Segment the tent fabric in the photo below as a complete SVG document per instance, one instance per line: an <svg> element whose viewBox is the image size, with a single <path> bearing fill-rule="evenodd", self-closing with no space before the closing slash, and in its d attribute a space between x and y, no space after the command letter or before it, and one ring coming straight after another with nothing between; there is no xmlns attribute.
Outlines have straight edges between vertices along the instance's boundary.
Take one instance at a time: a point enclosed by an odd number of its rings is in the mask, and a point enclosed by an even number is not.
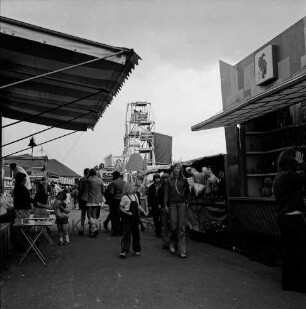
<svg viewBox="0 0 306 309"><path fill-rule="evenodd" d="M212 160L220 158L223 158L224 156L224 154L220 153L221 154L217 154L209 156L205 156L189 160L185 161L184 160L181 164L184 166L191 166L197 162L200 162L208 160Z"/></svg>
<svg viewBox="0 0 306 309"><path fill-rule="evenodd" d="M57 160L55 159L49 159L48 162L48 176L52 176L67 177L81 177L81 176L68 167Z"/></svg>
<svg viewBox="0 0 306 309"><path fill-rule="evenodd" d="M88 129L93 129L95 125L122 86L124 82L137 64L140 57L131 49L111 46L65 34L10 19L5 17L0 17L0 57L1 61L0 82L0 111L3 117L71 130L84 131ZM69 69L64 68L75 66Z"/></svg>
<svg viewBox="0 0 306 309"><path fill-rule="evenodd" d="M172 162L172 136L170 136L158 133L154 133L154 147L155 161L157 165L160 164L171 164Z"/></svg>
<svg viewBox="0 0 306 309"><path fill-rule="evenodd" d="M196 131L220 127L226 127L242 123L288 106L303 102L306 98L306 67L294 77L289 80L270 89L248 100L230 107L206 120L191 127L191 131Z"/></svg>

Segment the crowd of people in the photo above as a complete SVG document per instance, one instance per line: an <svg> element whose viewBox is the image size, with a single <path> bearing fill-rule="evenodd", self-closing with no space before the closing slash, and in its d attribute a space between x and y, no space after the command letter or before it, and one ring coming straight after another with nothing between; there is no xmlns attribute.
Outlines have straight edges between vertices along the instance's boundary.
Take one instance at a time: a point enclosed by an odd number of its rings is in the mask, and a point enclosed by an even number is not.
<svg viewBox="0 0 306 309"><path fill-rule="evenodd" d="M99 234L97 221L100 215L101 206L105 203L109 206L109 215L103 224L106 230L111 221L112 236L122 236L120 258L126 258L132 244L132 249L136 255L140 255L141 249L139 228L141 226L140 213L144 216L153 216L154 228L156 237L161 238L162 247L169 250L172 254L178 253L181 258L187 258L186 239L186 211L191 194L190 184L184 174L180 163L173 163L170 173L154 174L152 183L147 190L147 201L148 211L141 206L139 188L135 182L126 182L118 171L113 171L113 181L106 187L94 169L85 168L83 176L75 189L78 193L76 198L81 212L81 226L79 234L84 235L86 215L89 223L89 237L94 238ZM306 165L300 152L293 149L288 149L281 152L278 159L278 171L273 184L273 189L278 208L278 222L283 241L282 288L286 290L292 290L306 292L306 236L305 207L303 197L303 187L306 182ZM15 214L17 218L27 217L33 206L37 215L42 215L46 208L51 207L55 212L59 235L59 245L69 245L68 223L69 209L67 205L67 195L65 191L59 190L53 203L48 203L48 195L44 184L39 184L33 200L28 189L28 178L26 172L15 165L11 166L15 173L14 202ZM218 181L211 171L204 171L203 175L207 174L212 183ZM188 173L196 173L191 169Z"/></svg>
<svg viewBox="0 0 306 309"><path fill-rule="evenodd" d="M87 214L89 225L89 237L97 237L99 232L95 222L98 219L99 213L94 211L92 207L98 207L105 202L109 207L109 215L103 223L105 229L108 229L108 223L111 222L112 236L122 236L120 257L126 257L130 250L131 243L135 255L140 255L141 248L140 241L139 227L143 230L145 229L140 218L140 212L144 216L152 215L156 237L162 237L162 248L167 248L174 254L177 249L180 257L185 258L186 256L185 234L186 216L186 208L190 193L189 186L180 164L176 162L173 166L171 174L163 173L163 175L156 173L153 177L153 183L148 187L147 196L148 211L141 206L139 188L135 182L126 182L118 171L113 171L113 181L105 188L102 182L99 186L97 180L93 181L93 178L99 179L95 175L95 170L84 169L84 176L80 179L78 187L79 197L79 206L81 210L81 227L79 232L80 236L84 234L84 226Z"/></svg>

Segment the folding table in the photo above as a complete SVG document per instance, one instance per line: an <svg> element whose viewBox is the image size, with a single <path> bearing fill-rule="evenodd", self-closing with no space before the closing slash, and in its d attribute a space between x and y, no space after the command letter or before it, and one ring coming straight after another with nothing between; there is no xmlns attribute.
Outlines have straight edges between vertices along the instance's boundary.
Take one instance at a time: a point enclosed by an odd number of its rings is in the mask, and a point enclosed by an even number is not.
<svg viewBox="0 0 306 309"><path fill-rule="evenodd" d="M20 260L18 264L18 266L22 263L25 258L29 253L31 249L32 248L39 258L43 265L46 265L45 260L46 262L46 260L41 251L36 244L38 240L41 235L44 235L51 244L53 244L53 241L48 234L46 230L46 228L53 225L52 219L51 221L50 218L38 218L32 219L34 218L28 219L22 219L14 223L13 226L16 227L20 228L21 232L24 236L29 245ZM37 227L38 229L38 233L32 238L29 233L28 230L29 227Z"/></svg>

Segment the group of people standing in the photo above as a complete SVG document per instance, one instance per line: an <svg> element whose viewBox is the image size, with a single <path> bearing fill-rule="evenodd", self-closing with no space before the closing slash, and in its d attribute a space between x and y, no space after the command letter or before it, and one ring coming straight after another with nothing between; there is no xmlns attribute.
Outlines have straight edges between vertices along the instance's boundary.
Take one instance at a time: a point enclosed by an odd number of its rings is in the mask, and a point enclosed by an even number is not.
<svg viewBox="0 0 306 309"><path fill-rule="evenodd" d="M129 252L132 240L132 246L136 255L140 255L141 248L140 243L139 226L139 210L145 215L147 215L146 211L140 206L140 199L137 194L135 185L132 183L128 183L122 179L120 172L116 171L113 172L113 181L105 188L102 179L96 175L96 170L86 168L84 171L84 176L80 179L78 188L79 192L79 206L81 210L81 228L79 232L80 236L84 234L84 226L87 213L89 225L89 237L96 237L99 232L97 224L97 220L100 215L100 208L105 201L109 206L109 216L107 220L111 220L112 230L112 236L122 236L121 249L120 257L125 257ZM107 228L107 221L104 221L104 227Z"/></svg>
<svg viewBox="0 0 306 309"><path fill-rule="evenodd" d="M282 289L306 292L306 234L305 207L303 197L303 187L306 182L306 164L300 151L292 149L282 151L278 159L278 173L275 178L273 186L275 198L278 205L278 222L283 242ZM96 174L96 170L85 168L83 177L79 181L78 188L79 206L81 210L81 224L80 235L84 234L85 217L87 213L89 225L89 237L96 237L99 233L97 221L100 215L100 210L105 200L110 208L110 219L112 226L112 236L122 236L120 257L125 258L129 252L132 242L132 248L136 255L140 255L141 247L140 243L139 226L140 220L139 215L141 211L146 217L148 213L141 207L139 194L134 183L125 182L118 171L113 171L113 181L105 188L102 179ZM183 173L183 167L178 163L174 163L170 175L166 173L153 175L153 182L149 187L147 193L148 208L153 218L156 236L162 238L162 247L168 249L173 254L177 252L182 259L187 257L185 232L186 228L186 212L188 203L190 199L190 191L188 182ZM44 184L40 184L33 200L27 187L28 181L27 174L13 164L11 169L16 170L14 193L14 209L17 218L28 217L33 205L38 213L48 207L48 197ZM56 200L51 206L55 211L61 245L69 243L68 226L68 210L65 203L66 197L65 192L61 191L56 196Z"/></svg>
<svg viewBox="0 0 306 309"><path fill-rule="evenodd" d="M102 179L96 175L96 170L84 169L84 176L80 179L78 188L79 194L79 206L81 210L81 228L78 234L83 235L86 215L87 214L89 225L89 237L95 237L99 234L97 223L100 207L105 200L109 207L109 216L104 223L104 227L108 229L107 224L110 219L112 227L112 236L122 236L121 249L120 257L126 257L130 250L131 242L134 253L140 255L141 248L140 244L139 225L141 223L140 212L145 216L152 214L156 236L162 238L162 248L168 248L172 254L178 251L180 258L186 258L186 242L185 238L186 222L186 214L187 204L190 197L189 185L184 175L182 166L178 163L172 166L170 175L166 173L153 175L153 183L149 186L147 194L148 212L143 209L140 202L140 195L134 183L127 183L118 171L113 171L113 180L105 189Z"/></svg>

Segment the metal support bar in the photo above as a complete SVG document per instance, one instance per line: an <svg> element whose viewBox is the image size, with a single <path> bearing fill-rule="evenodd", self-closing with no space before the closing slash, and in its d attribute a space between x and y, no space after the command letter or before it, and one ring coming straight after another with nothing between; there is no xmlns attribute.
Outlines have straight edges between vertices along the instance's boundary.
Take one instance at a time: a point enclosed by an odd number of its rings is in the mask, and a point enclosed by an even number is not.
<svg viewBox="0 0 306 309"><path fill-rule="evenodd" d="M69 133L68 133L58 137L42 143L35 145L38 146L39 146L50 142L61 138L75 133L80 131L74 131ZM5 156L2 156L1 159L3 159L17 153L31 149L33 148L31 147L29 147L15 152L13 153L11 153Z"/></svg>

